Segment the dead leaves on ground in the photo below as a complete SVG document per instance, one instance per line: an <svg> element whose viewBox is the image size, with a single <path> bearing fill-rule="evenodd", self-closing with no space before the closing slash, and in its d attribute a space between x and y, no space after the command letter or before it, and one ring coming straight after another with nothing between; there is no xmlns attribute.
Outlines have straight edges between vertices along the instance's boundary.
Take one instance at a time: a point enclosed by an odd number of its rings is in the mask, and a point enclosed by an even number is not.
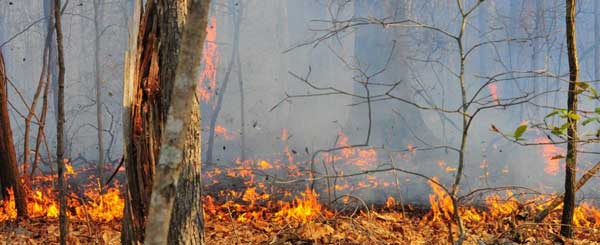
<svg viewBox="0 0 600 245"><path fill-rule="evenodd" d="M331 219L320 219L302 224L283 224L261 220L246 222L233 221L229 219L217 220L210 220L206 225L206 244L251 244L272 245L319 244L448 244L448 226L440 222L428 223L428 217L415 214L406 218L400 212L390 211L375 212L371 211L352 216L338 215ZM558 225L526 225L526 222L500 228L492 223L469 224L467 244L552 244L558 233ZM59 234L58 220L33 219L24 221L0 223L0 244L58 244ZM120 221L103 224L78 221L71 221L69 244L120 244ZM568 240L567 244L600 244L600 230L577 230L577 240ZM452 227L455 232L457 227Z"/></svg>
<svg viewBox="0 0 600 245"><path fill-rule="evenodd" d="M37 218L35 219L25 220L17 222L7 222L0 224L0 244L55 244L59 243L59 224L57 219L48 220L43 218ZM69 223L69 231L68 244L98 244L107 245L120 244L120 221L115 221L108 223L98 223L73 220Z"/></svg>

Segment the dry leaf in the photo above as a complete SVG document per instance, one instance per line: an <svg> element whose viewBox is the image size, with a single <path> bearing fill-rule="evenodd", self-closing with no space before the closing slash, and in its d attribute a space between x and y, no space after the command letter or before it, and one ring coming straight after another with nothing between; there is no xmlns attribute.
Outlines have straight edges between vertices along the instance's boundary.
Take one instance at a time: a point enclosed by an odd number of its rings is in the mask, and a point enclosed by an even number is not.
<svg viewBox="0 0 600 245"><path fill-rule="evenodd" d="M327 236L329 236L333 234L334 230L330 225L326 224L313 223L309 223L301 228L300 233L301 236L308 239L313 240L319 240Z"/></svg>

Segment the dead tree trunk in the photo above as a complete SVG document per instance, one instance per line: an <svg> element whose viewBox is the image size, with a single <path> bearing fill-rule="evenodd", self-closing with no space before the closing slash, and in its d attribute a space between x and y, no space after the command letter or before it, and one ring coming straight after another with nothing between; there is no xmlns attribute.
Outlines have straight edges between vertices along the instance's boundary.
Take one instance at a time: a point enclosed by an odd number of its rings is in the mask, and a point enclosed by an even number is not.
<svg viewBox="0 0 600 245"><path fill-rule="evenodd" d="M60 242L62 245L66 245L68 230L68 221L66 213L66 183L64 174L65 164L63 160L64 158L64 124L65 120L64 113L64 87L65 72L64 53L62 39L61 17L60 8L60 0L54 0L54 13L57 43L59 72L58 77L58 105L57 112L58 116L57 121L57 165L59 198L60 209L59 213L60 231Z"/></svg>
<svg viewBox="0 0 600 245"><path fill-rule="evenodd" d="M3 199L8 201L9 195L9 189L13 190L17 212L17 217L26 217L27 215L25 193L20 180L18 171L16 155L8 111L7 85L5 69L2 52L0 49L0 171L0 181Z"/></svg>
<svg viewBox="0 0 600 245"><path fill-rule="evenodd" d="M210 0L177 1L147 1L141 18L139 5L135 7L133 27L129 50L126 58L124 102L124 131L126 159L128 197L123 224L122 244L136 244L144 241L144 234L149 234L147 243L170 244L203 244L203 221L200 188L200 109L194 93L204 39ZM159 190L152 197L153 208L150 212L150 200L153 190Z"/></svg>
<svg viewBox="0 0 600 245"><path fill-rule="evenodd" d="M572 237L572 228L575 203L575 196L576 190L575 186L576 176L577 150L577 119L574 117L567 117L569 127L567 131L568 138L566 162L566 166L564 202L561 224L561 235L568 237ZM579 67L577 55L575 22L576 4L576 0L566 0L566 34L568 54L569 68L570 75L569 79L567 107L569 113L577 113L578 102L577 99L577 87Z"/></svg>

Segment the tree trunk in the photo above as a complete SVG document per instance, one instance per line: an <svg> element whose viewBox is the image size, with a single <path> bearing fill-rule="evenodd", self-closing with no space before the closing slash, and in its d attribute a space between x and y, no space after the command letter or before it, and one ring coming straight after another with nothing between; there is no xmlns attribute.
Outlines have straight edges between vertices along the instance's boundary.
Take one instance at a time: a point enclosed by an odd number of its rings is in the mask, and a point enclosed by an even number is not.
<svg viewBox="0 0 600 245"><path fill-rule="evenodd" d="M594 80L597 80L596 81L600 80L600 49L598 43L600 43L600 2L598 1L594 1L594 43L596 44L594 48Z"/></svg>
<svg viewBox="0 0 600 245"><path fill-rule="evenodd" d="M60 209L59 213L60 231L60 242L62 245L66 245L68 230L68 218L66 212L66 183L64 173L65 166L64 157L64 124L65 120L64 113L64 84L65 74L64 53L62 39L61 17L60 8L60 0L54 0L54 9L56 33L57 43L59 72L58 77L58 105L57 112L58 116L57 121L57 165L59 198Z"/></svg>
<svg viewBox="0 0 600 245"><path fill-rule="evenodd" d="M29 169L29 146L30 135L29 137L31 121L35 115L38 101L43 88L45 93L47 80L49 69L48 69L50 61L49 58L51 55L52 39L54 32L54 22L52 8L44 9L46 18L48 18L46 37L43 53L42 62L42 69L36 91L34 95L32 103L25 121L23 156L23 175L25 176ZM37 160L40 141L40 133L43 132L43 125L42 118L38 118L38 136L36 140L36 144L34 156L34 162L31 169L32 176L38 162Z"/></svg>
<svg viewBox="0 0 600 245"><path fill-rule="evenodd" d="M577 120L573 117L568 117L567 120L570 125L567 132L568 138L566 162L566 166L564 202L561 224L561 235L568 237L572 237L572 228L575 203L575 192L577 154ZM575 22L576 4L576 0L566 0L566 34L568 54L569 68L570 75L569 78L569 85L567 107L569 113L577 113L577 91L576 83L578 82L579 68L577 55Z"/></svg>
<svg viewBox="0 0 600 245"><path fill-rule="evenodd" d="M236 58L236 62L238 66L237 74L238 80L238 84L240 95L240 161L242 162L246 160L246 152L245 154L246 146L246 136L245 127L246 123L245 114L245 93L243 77L242 73L242 69L243 69L240 55L238 50L238 54ZM241 3L240 4L240 8L242 8ZM240 18L242 17L240 13Z"/></svg>
<svg viewBox="0 0 600 245"><path fill-rule="evenodd" d="M534 222L538 223L542 222L544 218L560 204L564 198L564 194L560 194L560 195L556 197L552 200L548 206L547 206L534 217ZM600 169L600 162L597 162L593 167L586 171L584 175L580 178L575 187L575 192L585 185L586 182L597 173Z"/></svg>
<svg viewBox="0 0 600 245"><path fill-rule="evenodd" d="M8 111L7 84L3 57L1 49L0 52L0 170L0 181L3 200L8 200L9 196L9 189L13 190L17 212L17 217L26 217L27 215L25 193L20 180L18 171L17 162L12 133Z"/></svg>
<svg viewBox="0 0 600 245"><path fill-rule="evenodd" d="M128 197L123 223L122 244L136 244L144 241L144 234L150 234L148 243L185 244L199 244L203 242L203 219L201 206L200 163L200 109L194 93L205 35L209 0L179 1L147 1L143 12L143 16L139 16L141 7L137 4L130 40L130 49L127 53L126 62L124 92L124 135L125 143ZM161 189L152 198L153 205L162 203L164 208L153 209L154 217L149 217L150 197L153 189ZM179 155L179 160L171 165L159 164L171 160L172 154ZM174 151L168 147L162 146L163 142L180 150ZM180 124L172 125L172 120L179 120ZM154 178L158 180L153 188ZM178 167L172 169L166 165ZM148 224L147 231L144 224Z"/></svg>
<svg viewBox="0 0 600 245"><path fill-rule="evenodd" d="M46 39L43 52L41 73L35 93L32 102L25 120L24 138L23 145L23 175L27 177L26 173L29 171L30 153L30 130L31 122L36 113L37 104L43 88L46 78L46 74L48 63L48 59L50 47L53 31L52 21L48 21L48 25Z"/></svg>
<svg viewBox="0 0 600 245"><path fill-rule="evenodd" d="M35 171L38 167L41 156L40 151L40 146L43 140L45 140L45 133L44 133L47 115L48 105L48 97L51 79L50 67L49 69L48 67L46 77L46 82L43 95L42 102L42 106L40 120L38 128L34 153L34 162L33 162L30 174L30 178L34 176ZM48 156L48 162L52 162L52 158L48 147L46 149ZM52 169L52 166L49 167ZM46 144L47 147L47 141Z"/></svg>
<svg viewBox="0 0 600 245"><path fill-rule="evenodd" d="M102 5L104 4L102 0L94 0L93 4L94 6L94 28L95 32L94 47L94 66L96 90L97 131L98 147L98 175L101 191L103 188L104 178L104 155L103 132L103 125L102 121L103 117L102 110L102 104L101 87L102 79L101 77L102 73L100 63L100 51L101 45L100 41L101 35L102 9Z"/></svg>
<svg viewBox="0 0 600 245"><path fill-rule="evenodd" d="M230 77L239 55L239 39L241 20L241 16L243 13L243 6L241 2L237 6L237 12L234 3L230 2L232 21L234 26L233 31L233 41L231 55L229 60L227 69L220 88L218 91L217 101L215 103L214 109L210 118L208 139L207 144L205 164L214 164L213 159L213 154L215 134L215 129L222 106L223 101L230 78ZM243 154L242 155L241 161L245 160Z"/></svg>

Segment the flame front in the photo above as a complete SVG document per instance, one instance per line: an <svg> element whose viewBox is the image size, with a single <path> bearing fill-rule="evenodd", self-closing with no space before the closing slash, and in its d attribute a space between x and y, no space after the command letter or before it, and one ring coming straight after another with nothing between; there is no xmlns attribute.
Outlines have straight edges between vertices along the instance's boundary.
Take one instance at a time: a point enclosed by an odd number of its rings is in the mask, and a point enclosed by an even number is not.
<svg viewBox="0 0 600 245"><path fill-rule="evenodd" d="M74 193L68 194L67 198L69 207L67 214L71 218L83 220L90 220L104 223L121 220L123 214L124 200L119 189L120 184L116 183L110 187L101 195L95 185L91 184L84 185L85 191L81 197ZM32 180L32 185L37 186L35 190L26 189L27 209L29 218L45 218L54 219L58 218L59 212L59 206L56 195L52 188L53 177L36 176ZM15 206L14 195L12 189L6 202L3 201L0 206L0 221L12 220L16 219L17 213ZM82 170L77 170L70 164L66 164L67 175L71 177L82 173ZM93 175L91 179L96 179Z"/></svg>

